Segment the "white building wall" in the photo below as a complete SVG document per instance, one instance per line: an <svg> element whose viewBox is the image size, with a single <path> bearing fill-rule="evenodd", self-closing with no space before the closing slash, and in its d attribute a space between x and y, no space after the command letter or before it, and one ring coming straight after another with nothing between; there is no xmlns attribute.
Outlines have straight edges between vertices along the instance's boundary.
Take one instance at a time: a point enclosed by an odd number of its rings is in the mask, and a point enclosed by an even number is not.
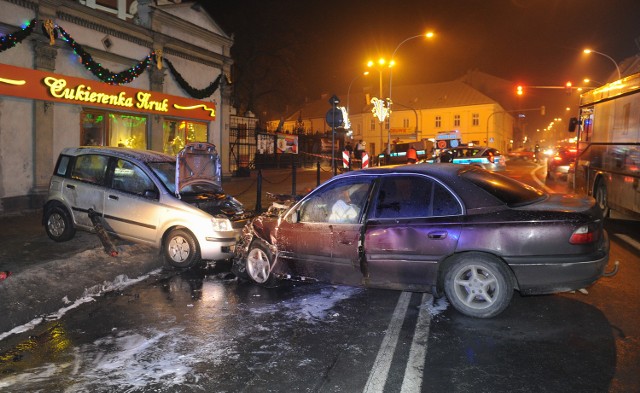
<svg viewBox="0 0 640 393"><path fill-rule="evenodd" d="M80 136L79 138L80 115L83 108L79 105L75 105L59 103L53 103L50 105L55 106L54 119L54 125L53 130L54 134L53 141L53 150L54 154L51 158L53 164L55 164L58 155L63 148L70 147L75 147L79 145Z"/></svg>
<svg viewBox="0 0 640 393"><path fill-rule="evenodd" d="M0 195L11 197L22 195L31 188L33 180L33 170L32 166L33 158L33 119L31 115L33 106L32 101L9 97L0 97Z"/></svg>

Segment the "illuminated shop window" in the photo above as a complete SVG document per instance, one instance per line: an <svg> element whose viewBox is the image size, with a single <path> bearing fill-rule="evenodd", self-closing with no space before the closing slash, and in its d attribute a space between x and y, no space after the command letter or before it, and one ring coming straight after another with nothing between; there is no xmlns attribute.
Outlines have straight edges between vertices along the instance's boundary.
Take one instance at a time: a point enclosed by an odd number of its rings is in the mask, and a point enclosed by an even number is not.
<svg viewBox="0 0 640 393"><path fill-rule="evenodd" d="M181 120L166 120L163 124L163 139L164 143L163 150L166 154L176 155L188 142L208 142L207 124Z"/></svg>
<svg viewBox="0 0 640 393"><path fill-rule="evenodd" d="M147 118L142 116L94 111L83 111L81 114L81 121L80 144L86 146L101 146L124 147L140 149L147 149Z"/></svg>
<svg viewBox="0 0 640 393"><path fill-rule="evenodd" d="M81 117L81 127L80 144L84 146L103 146L105 141L106 127L105 117L103 113L89 112L82 112Z"/></svg>
<svg viewBox="0 0 640 393"><path fill-rule="evenodd" d="M146 132L146 127L147 121L146 117L121 114L110 114L108 115L110 134L109 146L114 146L141 149L147 149Z"/></svg>

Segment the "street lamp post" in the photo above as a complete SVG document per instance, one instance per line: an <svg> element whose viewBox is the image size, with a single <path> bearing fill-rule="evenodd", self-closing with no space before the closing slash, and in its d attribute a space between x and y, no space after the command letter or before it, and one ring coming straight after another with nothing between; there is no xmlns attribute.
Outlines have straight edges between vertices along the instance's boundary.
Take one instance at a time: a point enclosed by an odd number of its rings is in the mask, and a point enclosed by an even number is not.
<svg viewBox="0 0 640 393"><path fill-rule="evenodd" d="M428 33L412 36L407 38L400 42L396 47L392 54L390 62L389 79L389 105L393 104L392 103L392 68L395 64L394 58L396 53L402 45L411 40L422 37L428 38L432 38L435 34L432 32L426 32ZM391 141L390 136L391 119L390 121L391 111L389 111L389 120L388 139L388 143L387 152L389 155L390 143ZM416 131L418 127L416 123Z"/></svg>
<svg viewBox="0 0 640 393"><path fill-rule="evenodd" d="M594 53L598 54L607 58L612 62L613 62L616 68L618 76L618 79L621 79L621 72L619 67L617 63L614 59L607 55L603 53L589 49L585 49L582 51L586 54Z"/></svg>
<svg viewBox="0 0 640 393"><path fill-rule="evenodd" d="M347 101L347 113L350 113L350 91L353 84L357 79L364 75L368 75L369 73L370 72L366 71L362 74L358 75L352 79L350 83L348 88Z"/></svg>
<svg viewBox="0 0 640 393"><path fill-rule="evenodd" d="M350 117L350 91L353 84L357 79L364 75L368 75L369 73L370 72L366 71L362 74L358 75L352 79L349 85L348 89L347 98L346 115ZM345 127L350 128L350 121L347 117L345 120ZM346 126L347 123L349 127Z"/></svg>
<svg viewBox="0 0 640 393"><path fill-rule="evenodd" d="M383 108L384 106L383 90L382 77L382 69L380 68L386 64L386 59L380 58L378 62L379 67L374 68L379 72L379 100ZM380 122L380 151L382 151L382 147L384 143L383 140L383 128L384 116L379 118ZM373 61L369 61L367 66L372 69L375 63ZM390 145L387 145L387 156L390 152Z"/></svg>

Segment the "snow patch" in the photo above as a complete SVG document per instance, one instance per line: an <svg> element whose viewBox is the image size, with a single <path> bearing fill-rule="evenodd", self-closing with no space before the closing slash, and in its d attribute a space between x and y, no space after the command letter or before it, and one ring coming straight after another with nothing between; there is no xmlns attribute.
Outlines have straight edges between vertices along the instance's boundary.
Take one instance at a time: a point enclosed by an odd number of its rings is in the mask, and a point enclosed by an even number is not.
<svg viewBox="0 0 640 393"><path fill-rule="evenodd" d="M38 317L23 325L16 327L9 331L4 333L0 333L0 341L14 334L18 334L26 332L36 327L44 320L58 320L69 311L76 308L85 303L93 301L95 297L102 295L104 293L115 290L120 290L145 279L154 274L160 273L161 269L156 269L150 273L131 280L125 275L120 275L110 282L106 281L100 284L85 289L83 296L71 303L66 295L62 300L64 303L69 305L60 309L54 313L42 317Z"/></svg>
<svg viewBox="0 0 640 393"><path fill-rule="evenodd" d="M265 314L278 313L288 319L303 320L311 324L331 319L335 319L339 317L339 313L330 311L340 302L347 299L363 291L363 289L354 287L342 286L323 287L320 292L298 297L269 306L260 305L260 308L250 310L255 314Z"/></svg>
<svg viewBox="0 0 640 393"><path fill-rule="evenodd" d="M419 307L424 308L429 312L431 317L433 317L440 314L447 309L449 305L448 300L444 296L439 298L432 298L432 300L426 302Z"/></svg>

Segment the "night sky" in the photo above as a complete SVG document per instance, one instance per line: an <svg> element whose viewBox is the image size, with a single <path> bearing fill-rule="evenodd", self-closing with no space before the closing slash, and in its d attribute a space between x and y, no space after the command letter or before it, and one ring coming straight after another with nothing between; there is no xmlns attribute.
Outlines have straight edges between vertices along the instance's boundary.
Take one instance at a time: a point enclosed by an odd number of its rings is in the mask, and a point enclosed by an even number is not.
<svg viewBox="0 0 640 393"><path fill-rule="evenodd" d="M277 53L284 67L290 67L287 76L291 83L286 85L301 97L316 99L323 93L345 92L352 80L366 69L366 61L380 57L390 58L395 48L405 39L428 31L435 31L436 37L429 41L419 38L405 42L396 53L393 80L394 85L451 81L474 69L526 86L563 86L567 80L579 85L585 76L604 83L616 70L612 61L598 54L585 55L581 51L587 47L611 56L618 64L640 52L636 39L640 40L640 1L636 0L429 0L343 1L285 0L275 1L235 0L201 2L220 26L235 37L234 60L241 69L259 63L254 56L258 53ZM572 99L562 90L551 91L531 88L526 90L522 105L548 104L549 117L564 109L565 102L577 104L577 94ZM260 108L259 97L267 98L273 89L265 89L262 94L255 94L251 104ZM271 96L272 104L288 100L293 104L294 97ZM270 67L269 76L277 66L271 63ZM278 112L271 106L268 115ZM291 109L280 106L281 111ZM282 77L277 84L284 84Z"/></svg>

